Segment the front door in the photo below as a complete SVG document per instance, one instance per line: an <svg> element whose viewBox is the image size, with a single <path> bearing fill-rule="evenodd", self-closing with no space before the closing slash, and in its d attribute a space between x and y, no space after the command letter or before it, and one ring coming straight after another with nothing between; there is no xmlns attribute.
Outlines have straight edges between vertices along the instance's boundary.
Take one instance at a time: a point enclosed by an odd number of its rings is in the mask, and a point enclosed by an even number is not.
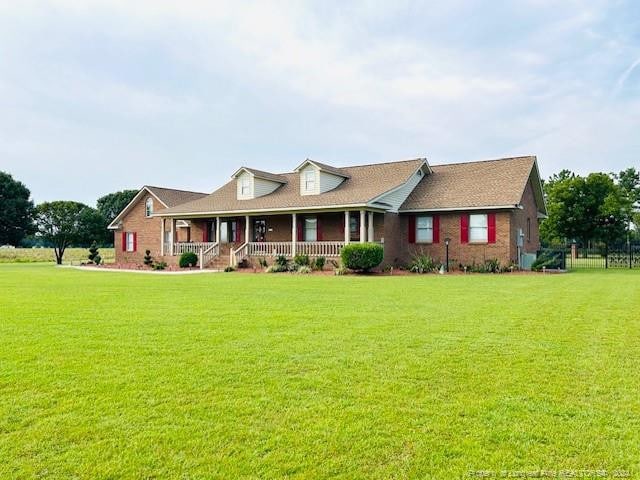
<svg viewBox="0 0 640 480"><path fill-rule="evenodd" d="M267 229L266 224L266 220L262 219L255 219L254 222L254 233L253 237L255 242L265 242L266 238L266 231Z"/></svg>

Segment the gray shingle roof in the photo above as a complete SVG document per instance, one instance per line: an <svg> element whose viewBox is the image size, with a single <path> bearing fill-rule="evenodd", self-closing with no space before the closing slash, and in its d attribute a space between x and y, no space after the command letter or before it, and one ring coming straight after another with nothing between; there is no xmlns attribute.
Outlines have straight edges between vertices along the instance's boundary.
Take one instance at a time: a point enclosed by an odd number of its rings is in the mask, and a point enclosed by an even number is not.
<svg viewBox="0 0 640 480"><path fill-rule="evenodd" d="M162 187L150 186L144 186L150 191L169 208L201 198L202 198L208 195L206 193L172 189Z"/></svg>
<svg viewBox="0 0 640 480"><path fill-rule="evenodd" d="M520 203L527 182L536 162L536 156L519 157L463 163L431 166L433 173L425 177L404 202L399 210L428 210L499 206L514 206Z"/></svg>
<svg viewBox="0 0 640 480"><path fill-rule="evenodd" d="M337 169L347 178L335 189L318 195L300 195L299 173L292 172L278 175L286 179L286 183L268 195L252 199L237 200L236 179L232 180L211 194L191 202L159 212L159 215L178 214L188 214L267 210L271 209L320 208L349 205L363 205L382 194L404 184L409 178L425 162L424 158L403 161L347 167Z"/></svg>

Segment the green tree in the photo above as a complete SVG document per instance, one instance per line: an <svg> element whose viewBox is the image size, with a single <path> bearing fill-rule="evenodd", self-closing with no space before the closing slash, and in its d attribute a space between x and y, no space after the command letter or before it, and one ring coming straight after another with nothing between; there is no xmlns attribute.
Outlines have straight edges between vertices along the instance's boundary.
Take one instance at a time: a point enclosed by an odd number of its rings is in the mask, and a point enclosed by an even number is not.
<svg viewBox="0 0 640 480"><path fill-rule="evenodd" d="M622 171L617 174L612 174L613 177L633 204L637 204L640 203L640 173L633 167Z"/></svg>
<svg viewBox="0 0 640 480"><path fill-rule="evenodd" d="M631 208L629 200L621 187L615 184L611 176L601 173L593 173L586 177L574 175L563 175L562 178L556 177L547 183L546 193L547 197L548 217L541 225L541 236L546 244L556 241L573 240L580 241L585 244L593 240L609 243L623 239L630 220Z"/></svg>
<svg viewBox="0 0 640 480"><path fill-rule="evenodd" d="M36 211L36 223L39 236L53 245L57 264L61 264L65 250L71 246L86 246L96 238L102 238L104 226L104 217L96 210L79 202L69 201L55 201L53 202L46 202L37 206Z"/></svg>
<svg viewBox="0 0 640 480"><path fill-rule="evenodd" d="M138 190L124 190L105 195L99 198L96 203L98 212L102 214L106 221L108 226L120 212L128 205L138 192Z"/></svg>
<svg viewBox="0 0 640 480"><path fill-rule="evenodd" d="M34 207L33 203L30 199L30 191L23 183L13 179L10 174L0 171L0 245L7 244L14 245L18 245L25 236L34 231L32 216Z"/></svg>

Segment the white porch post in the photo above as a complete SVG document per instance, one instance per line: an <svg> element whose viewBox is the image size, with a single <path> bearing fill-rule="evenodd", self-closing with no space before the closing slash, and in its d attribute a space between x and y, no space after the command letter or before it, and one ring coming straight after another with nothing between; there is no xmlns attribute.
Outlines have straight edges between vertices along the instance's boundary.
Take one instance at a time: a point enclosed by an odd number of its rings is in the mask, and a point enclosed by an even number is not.
<svg viewBox="0 0 640 480"><path fill-rule="evenodd" d="M249 220L250 219L249 215L246 215L245 218L245 239L244 237L245 243L249 242L249 233L250 229Z"/></svg>
<svg viewBox="0 0 640 480"><path fill-rule="evenodd" d="M367 225L368 229L368 236L367 241L369 242L373 242L374 240L374 212L370 211L368 213L368 221Z"/></svg>
<svg viewBox="0 0 640 480"><path fill-rule="evenodd" d="M161 247L161 256L164 256L165 252L165 225L166 219L162 217L161 222L161 243L160 241Z"/></svg>
<svg viewBox="0 0 640 480"><path fill-rule="evenodd" d="M363 209L360 212L360 243L364 243L365 241L366 232L365 223L366 217L366 213Z"/></svg>
<svg viewBox="0 0 640 480"><path fill-rule="evenodd" d="M220 216L216 217L216 241L219 245L220 244Z"/></svg>
<svg viewBox="0 0 640 480"><path fill-rule="evenodd" d="M171 255L174 255L175 251L174 244L175 246L176 234L176 221L173 217L171 220L171 244L170 249Z"/></svg>
<svg viewBox="0 0 640 480"><path fill-rule="evenodd" d="M350 213L348 210L344 212L345 217L344 222L345 227L344 228L344 242L345 244L349 244L350 240Z"/></svg>
<svg viewBox="0 0 640 480"><path fill-rule="evenodd" d="M296 257L297 241L297 214L293 212L292 217L292 233L291 231L292 237L292 257Z"/></svg>

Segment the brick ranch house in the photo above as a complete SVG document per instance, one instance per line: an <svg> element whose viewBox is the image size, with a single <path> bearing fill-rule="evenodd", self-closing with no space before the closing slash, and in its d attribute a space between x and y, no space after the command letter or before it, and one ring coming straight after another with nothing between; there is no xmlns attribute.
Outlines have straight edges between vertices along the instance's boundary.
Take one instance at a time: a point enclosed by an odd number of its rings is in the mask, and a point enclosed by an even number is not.
<svg viewBox="0 0 640 480"><path fill-rule="evenodd" d="M307 159L291 173L276 174L245 167L238 169L229 182L210 194L145 186L112 222L117 263L141 263L147 248L155 259L174 264L182 253L187 251L197 253L204 268L222 268L245 261L254 265L258 259L300 254L338 258L343 245L352 242L378 242L384 246L384 265L406 265L417 252L424 252L439 262L445 262L445 240L448 244L451 265L479 263L496 258L503 264L521 264L525 254L534 254L539 248L539 220L547 215L536 157L526 156L474 162L432 166L423 158L412 160L337 168Z"/></svg>

